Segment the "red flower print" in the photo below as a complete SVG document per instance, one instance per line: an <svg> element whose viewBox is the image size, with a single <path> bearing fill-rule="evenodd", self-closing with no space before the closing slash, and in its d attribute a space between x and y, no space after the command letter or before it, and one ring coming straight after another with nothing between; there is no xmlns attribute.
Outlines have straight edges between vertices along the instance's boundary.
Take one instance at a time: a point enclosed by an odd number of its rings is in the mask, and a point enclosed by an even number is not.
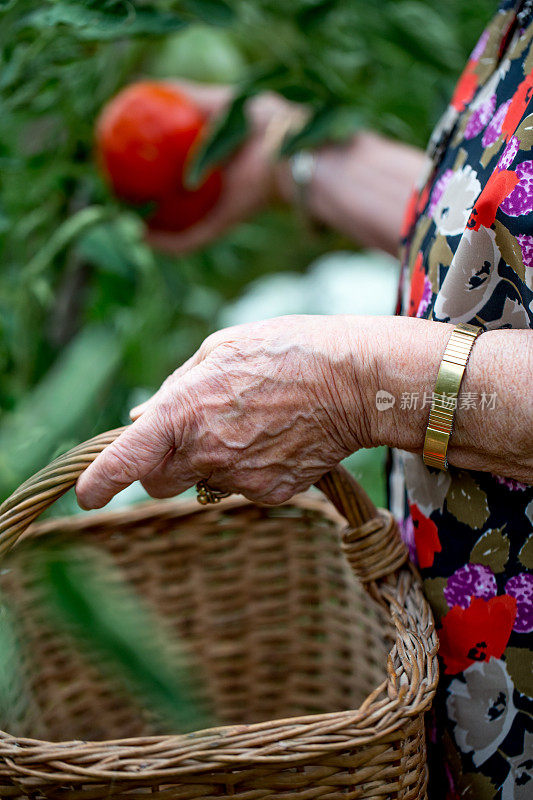
<svg viewBox="0 0 533 800"><path fill-rule="evenodd" d="M532 97L533 91L533 68L525 79L520 83L513 96L502 125L502 133L507 141L512 137L516 130Z"/></svg>
<svg viewBox="0 0 533 800"><path fill-rule="evenodd" d="M475 662L488 661L491 657L500 658L506 648L515 620L517 608L516 598L504 594L487 600L477 597L472 597L469 607L465 609L455 605L444 617L439 634L440 642L440 654L444 662L446 674L456 674L463 671Z"/></svg>
<svg viewBox="0 0 533 800"><path fill-rule="evenodd" d="M410 289L409 312L409 316L416 316L417 311L424 292L425 284L425 274L423 262L423 256L422 252L419 252L415 261L411 278Z"/></svg>
<svg viewBox="0 0 533 800"><path fill-rule="evenodd" d="M436 524L429 518L423 515L415 503L409 506L414 528L414 537L418 563L421 568L431 567L434 561L435 553L441 552L442 548L438 535L438 530Z"/></svg>
<svg viewBox="0 0 533 800"><path fill-rule="evenodd" d="M413 225L415 220L418 195L418 191L415 186L410 195L403 219L401 234L401 239L403 240L407 236Z"/></svg>
<svg viewBox="0 0 533 800"><path fill-rule="evenodd" d="M477 60L470 60L467 64L457 84L450 104L459 112L462 112L472 99L478 86L479 79L474 70L477 64Z"/></svg>
<svg viewBox="0 0 533 800"><path fill-rule="evenodd" d="M426 206L429 199L430 192L431 186L431 182L432 181L428 180L420 193L417 204L416 209L418 215L422 214Z"/></svg>
<svg viewBox="0 0 533 800"><path fill-rule="evenodd" d="M467 225L469 229L476 231L482 226L489 229L494 222L497 210L502 202L512 191L518 182L520 177L514 171L508 170L501 170L496 172L492 173L484 188L476 201L469 218Z"/></svg>

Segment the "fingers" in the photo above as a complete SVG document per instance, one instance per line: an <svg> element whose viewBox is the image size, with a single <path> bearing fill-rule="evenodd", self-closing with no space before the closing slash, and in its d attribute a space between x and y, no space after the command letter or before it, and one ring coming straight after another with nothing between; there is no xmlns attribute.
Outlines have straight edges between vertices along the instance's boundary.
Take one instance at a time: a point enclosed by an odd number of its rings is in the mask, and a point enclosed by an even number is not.
<svg viewBox="0 0 533 800"><path fill-rule="evenodd" d="M164 380L161 386L149 399L130 410L129 415L132 421L136 421L140 416L148 411L151 407L155 407L157 403L168 391L172 383L178 378L182 377L202 360L203 356L200 349L197 352L179 367Z"/></svg>
<svg viewBox="0 0 533 800"><path fill-rule="evenodd" d="M141 481L144 488L151 497L158 498L164 498L173 497L180 494L198 482L201 476L195 473L190 466L186 457L170 452L164 460Z"/></svg>
<svg viewBox="0 0 533 800"><path fill-rule="evenodd" d="M192 81L182 80L173 81L177 87L187 93L208 117L216 117L221 113L231 100L234 91L231 86L225 86L210 84L203 84Z"/></svg>
<svg viewBox="0 0 533 800"><path fill-rule="evenodd" d="M76 492L79 505L85 509L101 508L117 493L137 480L142 479L158 466L174 448L174 428L162 413L145 414L102 452L79 478L76 485Z"/></svg>
<svg viewBox="0 0 533 800"><path fill-rule="evenodd" d="M225 492L229 492L242 495L252 502L264 505L278 505L288 500L296 494L309 488L310 483L296 482L292 479L281 476L273 476L271 470L258 468L242 470L232 470L225 473L218 471L209 477L208 482L210 488Z"/></svg>

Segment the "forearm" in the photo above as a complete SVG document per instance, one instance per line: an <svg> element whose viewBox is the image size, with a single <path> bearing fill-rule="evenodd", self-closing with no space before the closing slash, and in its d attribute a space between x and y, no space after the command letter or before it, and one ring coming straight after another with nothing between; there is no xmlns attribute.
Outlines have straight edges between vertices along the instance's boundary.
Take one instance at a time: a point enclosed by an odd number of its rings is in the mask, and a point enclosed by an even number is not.
<svg viewBox="0 0 533 800"><path fill-rule="evenodd" d="M379 248L396 255L399 242L404 211L410 193L423 167L424 155L420 150L385 138L372 132L360 132L348 144L341 146L327 146L317 152L315 172L308 191L308 211L313 217L366 246ZM294 201L295 190L288 167L280 166L277 182L279 194L286 201Z"/></svg>
<svg viewBox="0 0 533 800"><path fill-rule="evenodd" d="M500 474L528 483L533 483L533 331L508 329L487 332L478 337L471 352L461 386L453 430L448 451L448 461L454 466ZM402 317L369 318L362 340L368 342L368 371L372 377L363 388L367 435L372 445L384 444L417 453L422 453L430 403L440 363L453 326L448 324ZM376 391L383 389L395 397L395 403L391 408L379 411L376 407Z"/></svg>

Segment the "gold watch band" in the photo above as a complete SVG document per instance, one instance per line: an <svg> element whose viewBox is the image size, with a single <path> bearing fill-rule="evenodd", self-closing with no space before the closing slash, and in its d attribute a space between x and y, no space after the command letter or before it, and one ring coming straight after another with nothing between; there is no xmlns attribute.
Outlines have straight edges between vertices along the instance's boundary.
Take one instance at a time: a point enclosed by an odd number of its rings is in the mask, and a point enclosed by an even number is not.
<svg viewBox="0 0 533 800"><path fill-rule="evenodd" d="M423 451L423 460L426 465L444 470L448 469L447 452L450 437L452 432L458 396L466 365L474 343L478 335L482 332L481 328L467 324L458 324L454 329L446 347L437 377L430 410Z"/></svg>

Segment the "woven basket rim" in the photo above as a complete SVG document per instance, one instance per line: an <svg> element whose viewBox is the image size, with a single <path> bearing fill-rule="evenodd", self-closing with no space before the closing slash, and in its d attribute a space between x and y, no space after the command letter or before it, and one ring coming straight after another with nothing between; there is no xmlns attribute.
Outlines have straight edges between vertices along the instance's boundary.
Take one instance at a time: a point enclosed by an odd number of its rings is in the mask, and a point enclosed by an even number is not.
<svg viewBox="0 0 533 800"><path fill-rule="evenodd" d="M422 637L414 630L424 626L427 611L424 598L414 572L405 568L390 585L392 602L389 614L396 638L387 658L387 676L356 709L272 719L255 723L211 727L184 734L171 734L104 740L66 740L53 742L25 737L17 737L0 730L0 758L16 760L15 773L28 766L29 774L36 775L30 764L55 761L61 762L68 752L67 772L79 774L81 780L103 778L138 781L140 776L148 779L195 772L212 762L219 768L239 764L294 763L330 752L373 743L398 731L409 719L425 710L431 704L437 677L436 653L437 643L431 616L427 620L426 636ZM209 512L193 499L143 501L130 507L55 518L32 524L20 541L56 532L59 527L66 532L91 528L103 521L138 522L158 516L170 519L183 519ZM346 527L346 521L324 497L306 493L295 496L281 507L296 506L323 514L341 527ZM209 511L217 513L258 505L240 497L231 497ZM129 772L129 759L139 756L140 750L147 769ZM172 751L172 765L166 770L158 769L165 750ZM108 761L111 753L119 763L112 770L99 765L102 760ZM396 663L399 659L404 665L403 674L405 680L398 680ZM411 615L405 612L406 598L410 598ZM405 664L416 666L408 675ZM83 766L88 760L96 762L93 767ZM421 659L425 669L416 668ZM53 777L47 772L42 776L49 780ZM72 760L81 762L74 768ZM267 510L280 507L263 506Z"/></svg>
<svg viewBox="0 0 533 800"><path fill-rule="evenodd" d="M186 734L168 734L108 740L73 740L51 741L12 736L0 730L0 757L17 759L12 765L15 772L25 772L23 764L27 764L28 774L53 779L52 772L40 773L31 768L32 763L54 762L60 777L62 760L68 755L68 763L62 763L68 773L77 772L81 781L107 779L139 781L140 777L147 779L193 774L199 770L228 768L241 765L278 764L293 765L337 751L343 751L387 740L396 733L401 739L403 726L414 716L420 715L432 704L433 682L427 688L425 701L421 702L418 692L412 712L403 704L406 692L401 692L393 701L384 697L372 714L377 724L368 727L370 699L385 688L385 681L355 710L273 719L256 723L213 727ZM129 771L128 759L138 759L141 753L145 767L141 771ZM160 768L165 751L172 751L171 762L166 770ZM100 763L109 761L111 753L118 762L114 769L103 768ZM380 709L383 721L386 711L387 723L380 725L377 713ZM89 760L95 762L93 767L81 766ZM358 732L355 726L362 721L366 723ZM4 774L0 760L0 777ZM201 757L197 754L201 746ZM80 765L73 765L79 759Z"/></svg>
<svg viewBox="0 0 533 800"><path fill-rule="evenodd" d="M242 496L233 496L223 499L214 507L200 505L195 498L186 498L176 497L158 500L146 499L127 507L88 511L71 515L61 515L32 523L20 537L19 544L24 543L28 539L54 532L58 527L70 531L82 530L96 526L103 522L109 523L115 520L121 524L138 523L154 517L173 519L183 519L211 512L217 514L239 508L254 507L267 511L273 511L286 507L297 506L322 513L340 526L346 527L346 521L327 499L318 492L313 490L312 494L308 492L300 493L281 504L271 505L262 505L251 501Z"/></svg>

